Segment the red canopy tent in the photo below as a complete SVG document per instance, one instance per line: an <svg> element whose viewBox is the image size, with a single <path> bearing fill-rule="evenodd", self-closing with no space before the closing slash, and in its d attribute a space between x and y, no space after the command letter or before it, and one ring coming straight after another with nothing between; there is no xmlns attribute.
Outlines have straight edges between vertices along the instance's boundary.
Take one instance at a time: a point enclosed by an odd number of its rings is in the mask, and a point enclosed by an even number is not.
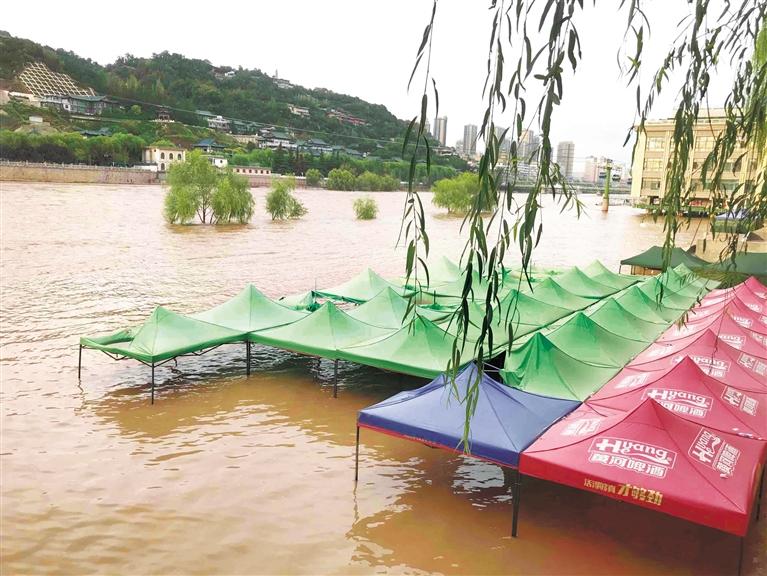
<svg viewBox="0 0 767 576"><path fill-rule="evenodd" d="M692 338L663 343L654 343L637 356L627 367L641 371L668 370L688 356L692 359L708 374L732 386L751 391L764 391L767 387L767 360L738 350L718 338L712 331L707 329Z"/></svg>
<svg viewBox="0 0 767 576"><path fill-rule="evenodd" d="M686 419L723 432L754 437L767 440L767 392L757 392L745 391L728 385L708 375L689 357L685 357L680 363L654 380L629 387L620 385L621 380L615 377L587 401L594 408L605 407L623 412L631 412L647 398L651 398L673 413Z"/></svg>
<svg viewBox="0 0 767 576"><path fill-rule="evenodd" d="M710 429L675 415L650 398L629 413L622 413L585 405L558 422L521 455L520 473L594 492L741 536L747 533L767 446L766 442Z"/></svg>
<svg viewBox="0 0 767 576"><path fill-rule="evenodd" d="M767 337L743 327L732 318L727 312L717 315L713 314L707 317L680 325L671 326L654 342L659 343L671 343L687 341L692 341L705 330L708 329L715 333L717 337L732 347L752 355L767 359Z"/></svg>
<svg viewBox="0 0 767 576"><path fill-rule="evenodd" d="M708 318L726 313L732 317L737 323L743 327L763 335L767 335L767 315L758 313L750 309L740 298L736 297L718 302L714 304L696 307L689 311L686 322L696 322Z"/></svg>

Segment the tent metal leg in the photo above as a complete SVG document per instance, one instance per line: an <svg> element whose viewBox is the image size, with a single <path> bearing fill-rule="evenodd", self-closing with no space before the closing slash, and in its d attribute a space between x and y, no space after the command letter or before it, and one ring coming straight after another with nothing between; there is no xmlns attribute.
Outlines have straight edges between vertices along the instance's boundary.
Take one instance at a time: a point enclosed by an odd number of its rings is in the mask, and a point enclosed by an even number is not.
<svg viewBox="0 0 767 576"><path fill-rule="evenodd" d="M250 377L251 369L251 345L250 341L246 341L246 375Z"/></svg>
<svg viewBox="0 0 767 576"><path fill-rule="evenodd" d="M152 364L151 369L151 404L154 404L155 390L155 366L156 365Z"/></svg>
<svg viewBox="0 0 767 576"><path fill-rule="evenodd" d="M756 511L756 521L758 522L760 518L761 514L761 507L763 496L763 488L764 484L765 468L763 468L761 474L759 487L757 500Z"/></svg>
<svg viewBox="0 0 767 576"><path fill-rule="evenodd" d="M83 347L81 343L79 346L78 363L78 380L82 379L81 378L81 374L82 356L82 351Z"/></svg>
<svg viewBox="0 0 767 576"><path fill-rule="evenodd" d="M744 537L739 537L739 549L738 566L738 570L737 572L738 576L741 576L742 572L743 557L744 551Z"/></svg>
<svg viewBox="0 0 767 576"><path fill-rule="evenodd" d="M358 425L356 428L356 438L355 461L355 473L354 480L356 484L358 480L359 458L359 450L360 432L360 428Z"/></svg>
<svg viewBox="0 0 767 576"><path fill-rule="evenodd" d="M334 362L334 376L333 397L337 399L338 383L338 362L337 358Z"/></svg>
<svg viewBox="0 0 767 576"><path fill-rule="evenodd" d="M519 471L517 469L515 476L513 493L513 507L512 530L512 537L517 537L517 530L520 501L521 487L521 476Z"/></svg>

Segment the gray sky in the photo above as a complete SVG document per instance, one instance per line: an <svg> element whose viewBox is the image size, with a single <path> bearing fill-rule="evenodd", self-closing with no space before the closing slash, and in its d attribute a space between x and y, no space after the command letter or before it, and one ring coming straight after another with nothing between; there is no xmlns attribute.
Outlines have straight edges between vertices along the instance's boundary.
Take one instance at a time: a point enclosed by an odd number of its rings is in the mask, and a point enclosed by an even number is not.
<svg viewBox="0 0 767 576"><path fill-rule="evenodd" d="M308 87L323 87L387 106L398 118L410 118L418 113L423 80L415 81L409 95L405 90L417 47L431 9L431 0L392 0L376 3L354 0L289 0L215 4L205 3L156 2L139 6L79 1L47 2L10 2L4 5L2 27L12 34L108 63L126 52L143 57L166 50L209 60L214 64L256 68ZM621 146L633 119L635 93L620 77L615 55L623 40L626 13L617 14L618 0L602 1L596 9L589 3L578 21L584 57L576 76L565 85L564 102L556 113L552 139L575 141L576 171L586 155L603 155L627 162L632 151ZM462 137L464 123L480 124L484 108L481 98L489 36L489 14L486 1L441 0L436 17L432 70L440 91L440 114L448 116L448 145ZM675 26L687 8L685 0L645 0L653 27L651 39L646 42L644 65L653 69L675 36ZM674 96L669 93L656 104L655 118L669 116ZM713 90L714 97L724 97L727 82ZM501 117L495 124L508 125ZM712 108L722 103L711 101Z"/></svg>

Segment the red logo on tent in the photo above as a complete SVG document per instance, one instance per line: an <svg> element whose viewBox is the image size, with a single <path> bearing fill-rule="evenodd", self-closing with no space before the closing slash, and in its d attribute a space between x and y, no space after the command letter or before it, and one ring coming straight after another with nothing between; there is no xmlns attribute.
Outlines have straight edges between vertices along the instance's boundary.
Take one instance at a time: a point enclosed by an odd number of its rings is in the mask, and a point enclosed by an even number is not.
<svg viewBox="0 0 767 576"><path fill-rule="evenodd" d="M743 353L738 357L738 363L750 370L760 375L764 375L767 374L767 363L763 362L759 360L756 357Z"/></svg>
<svg viewBox="0 0 767 576"><path fill-rule="evenodd" d="M739 335L727 334L722 334L720 333L718 337L728 344L738 349L742 348L745 343L745 337Z"/></svg>
<svg viewBox="0 0 767 576"><path fill-rule="evenodd" d="M589 462L616 467L659 478L665 478L667 471L673 467L676 459L676 453L665 448L632 440L608 437L598 437L593 440L589 449Z"/></svg>
<svg viewBox="0 0 767 576"><path fill-rule="evenodd" d="M649 376L647 372L637 374L629 375L624 377L615 385L615 389L630 389L638 387L645 383Z"/></svg>
<svg viewBox="0 0 767 576"><path fill-rule="evenodd" d="M708 412L712 408L713 402L713 398L703 395L683 390L658 388L647 388L643 394L643 398L652 398L669 410L681 414L701 418L705 418Z"/></svg>
<svg viewBox="0 0 767 576"><path fill-rule="evenodd" d="M739 315L731 314L731 316L735 322L739 324L741 326L746 328L750 328L752 324L752 320L750 318L744 317Z"/></svg>
<svg viewBox="0 0 767 576"><path fill-rule="evenodd" d="M723 392L722 397L729 404L740 409L740 410L749 414L755 417L758 407L758 400L745 394L741 391L727 386Z"/></svg>
<svg viewBox="0 0 767 576"><path fill-rule="evenodd" d="M695 440L688 451L689 455L705 465L727 476L731 476L734 472L739 457L741 453L739 449L725 441L711 431L704 428L701 428Z"/></svg>
<svg viewBox="0 0 767 576"><path fill-rule="evenodd" d="M603 419L601 418L583 418L568 423L561 433L564 436L585 436L596 432Z"/></svg>
<svg viewBox="0 0 767 576"><path fill-rule="evenodd" d="M762 307L759 305L755 303L745 303L746 306L750 309L758 313L762 312Z"/></svg>
<svg viewBox="0 0 767 576"><path fill-rule="evenodd" d="M720 378L725 377L729 370L731 365L730 361L714 358L710 356L692 355L688 355L700 368L705 373L713 377ZM675 364L681 362L687 355L681 354L674 357L671 361Z"/></svg>

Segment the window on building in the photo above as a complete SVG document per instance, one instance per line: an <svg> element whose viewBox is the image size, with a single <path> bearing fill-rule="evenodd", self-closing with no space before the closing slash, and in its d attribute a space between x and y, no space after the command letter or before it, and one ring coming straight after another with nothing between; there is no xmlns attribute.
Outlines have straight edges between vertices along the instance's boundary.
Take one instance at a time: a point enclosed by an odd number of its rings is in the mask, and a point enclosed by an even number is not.
<svg viewBox="0 0 767 576"><path fill-rule="evenodd" d="M665 147L665 141L664 137L650 137L647 141L647 150L663 150Z"/></svg>
<svg viewBox="0 0 767 576"><path fill-rule="evenodd" d="M169 154L169 160L173 160L174 158L174 156L172 152L170 153Z"/></svg>
<svg viewBox="0 0 767 576"><path fill-rule="evenodd" d="M660 190L660 186L661 182L659 178L642 178L642 189L647 190L656 191Z"/></svg>
<svg viewBox="0 0 767 576"><path fill-rule="evenodd" d="M662 159L658 158L646 158L644 161L644 170L661 170L663 165Z"/></svg>
<svg viewBox="0 0 767 576"><path fill-rule="evenodd" d="M695 139L695 150L712 150L714 146L714 142L715 140L713 136L697 136Z"/></svg>
<svg viewBox="0 0 767 576"><path fill-rule="evenodd" d="M162 152L160 154L160 159L163 160L165 159L165 154L166 153Z"/></svg>
<svg viewBox="0 0 767 576"><path fill-rule="evenodd" d="M161 163L160 165L160 169L161 171L165 171L165 163Z"/></svg>

